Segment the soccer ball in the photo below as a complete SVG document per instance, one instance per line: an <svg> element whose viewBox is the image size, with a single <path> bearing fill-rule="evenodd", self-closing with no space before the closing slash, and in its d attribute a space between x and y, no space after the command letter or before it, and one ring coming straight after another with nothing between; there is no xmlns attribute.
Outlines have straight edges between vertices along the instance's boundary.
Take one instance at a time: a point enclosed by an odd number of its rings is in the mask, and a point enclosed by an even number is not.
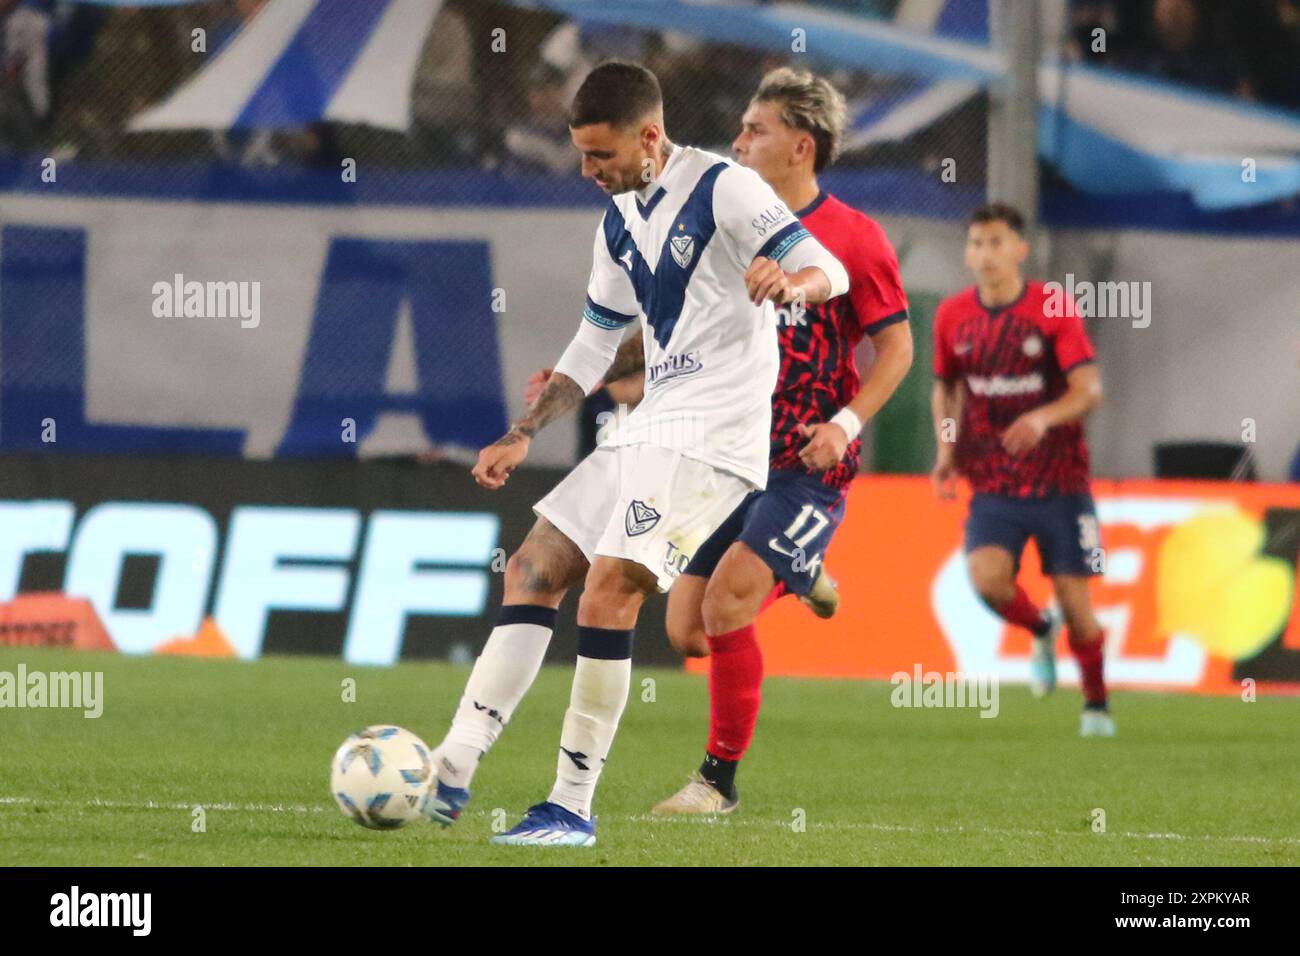
<svg viewBox="0 0 1300 956"><path fill-rule="evenodd" d="M420 738L403 728L389 725L374 725L352 735L339 747L332 760L331 791L342 812L361 826L373 829L393 829L401 827L419 816L420 805L433 772L430 750Z"/></svg>

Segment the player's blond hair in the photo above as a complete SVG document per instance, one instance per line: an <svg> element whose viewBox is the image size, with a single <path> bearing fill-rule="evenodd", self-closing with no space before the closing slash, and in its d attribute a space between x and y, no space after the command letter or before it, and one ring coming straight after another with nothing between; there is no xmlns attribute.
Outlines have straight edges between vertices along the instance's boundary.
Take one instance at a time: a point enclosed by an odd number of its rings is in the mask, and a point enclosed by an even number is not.
<svg viewBox="0 0 1300 956"><path fill-rule="evenodd" d="M781 119L789 127L810 132L815 144L814 171L818 173L837 158L847 119L847 107L844 96L827 80L808 71L782 67L771 71L764 76L753 98L754 102L772 103L778 106Z"/></svg>

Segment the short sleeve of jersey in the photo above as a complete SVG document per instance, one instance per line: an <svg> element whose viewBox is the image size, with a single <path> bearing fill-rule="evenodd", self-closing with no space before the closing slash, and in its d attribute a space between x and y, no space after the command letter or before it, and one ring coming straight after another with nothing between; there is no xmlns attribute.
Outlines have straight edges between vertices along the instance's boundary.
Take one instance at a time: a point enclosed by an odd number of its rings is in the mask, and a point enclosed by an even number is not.
<svg viewBox="0 0 1300 956"><path fill-rule="evenodd" d="M954 355L949 338L949 310L946 302L941 302L936 311L933 323L934 355L933 367L934 375L940 380L948 382L955 380L958 376Z"/></svg>
<svg viewBox="0 0 1300 956"><path fill-rule="evenodd" d="M717 225L733 242L738 252L738 263L746 269L755 257L762 256L779 261L791 249L810 234L768 184L753 170L738 166L729 166L717 176L714 191L714 217Z"/></svg>
<svg viewBox="0 0 1300 956"><path fill-rule="evenodd" d="M908 319L908 304L895 251L883 230L878 224L868 221L856 248L854 261L851 267L849 295L865 334L874 335L890 325Z"/></svg>
<svg viewBox="0 0 1300 956"><path fill-rule="evenodd" d="M1095 359L1095 349L1088 335L1074 302L1068 296L1065 300L1064 314L1058 318L1055 336L1055 348L1057 360L1063 373L1067 373L1072 369Z"/></svg>
<svg viewBox="0 0 1300 956"><path fill-rule="evenodd" d="M584 319L605 329L622 328L636 319L640 309L631 279L625 266L615 259L608 231L611 227L610 214L608 210L597 227L593 249L593 263L588 285Z"/></svg>

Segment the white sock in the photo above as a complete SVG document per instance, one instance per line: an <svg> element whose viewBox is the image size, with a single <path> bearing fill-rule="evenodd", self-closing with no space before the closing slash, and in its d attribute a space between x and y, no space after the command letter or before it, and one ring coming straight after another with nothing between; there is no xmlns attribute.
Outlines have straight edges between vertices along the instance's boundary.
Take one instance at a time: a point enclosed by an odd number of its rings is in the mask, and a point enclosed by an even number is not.
<svg viewBox="0 0 1300 956"><path fill-rule="evenodd" d="M630 632L580 627L579 642L580 653L577 659L569 706L563 724L556 782L548 799L585 819L590 819L595 788L608 755L628 696L631 681ZM601 653L618 655L614 658L585 656L581 653L593 630L603 636ZM624 657L621 646L609 651L611 645L626 645L627 653Z"/></svg>
<svg viewBox="0 0 1300 956"><path fill-rule="evenodd" d="M522 698L536 678L552 634L555 615L554 609L527 605L503 606L499 619L476 662L446 738L435 752L438 777L446 785L467 789L481 759L496 741Z"/></svg>

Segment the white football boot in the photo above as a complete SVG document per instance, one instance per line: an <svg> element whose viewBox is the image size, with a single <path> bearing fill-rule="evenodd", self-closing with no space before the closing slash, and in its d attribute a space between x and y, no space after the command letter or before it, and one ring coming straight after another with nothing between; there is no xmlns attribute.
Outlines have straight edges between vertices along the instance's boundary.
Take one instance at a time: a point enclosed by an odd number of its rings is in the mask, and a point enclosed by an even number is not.
<svg viewBox="0 0 1300 956"><path fill-rule="evenodd" d="M1082 712L1079 732L1081 737L1114 737L1116 733L1115 723L1109 712L1105 710L1086 709Z"/></svg>
<svg viewBox="0 0 1300 956"><path fill-rule="evenodd" d="M653 807L651 812L655 814L688 814L705 815L730 813L739 806L739 798L727 798L701 775L698 771L692 771L688 783L676 793Z"/></svg>

